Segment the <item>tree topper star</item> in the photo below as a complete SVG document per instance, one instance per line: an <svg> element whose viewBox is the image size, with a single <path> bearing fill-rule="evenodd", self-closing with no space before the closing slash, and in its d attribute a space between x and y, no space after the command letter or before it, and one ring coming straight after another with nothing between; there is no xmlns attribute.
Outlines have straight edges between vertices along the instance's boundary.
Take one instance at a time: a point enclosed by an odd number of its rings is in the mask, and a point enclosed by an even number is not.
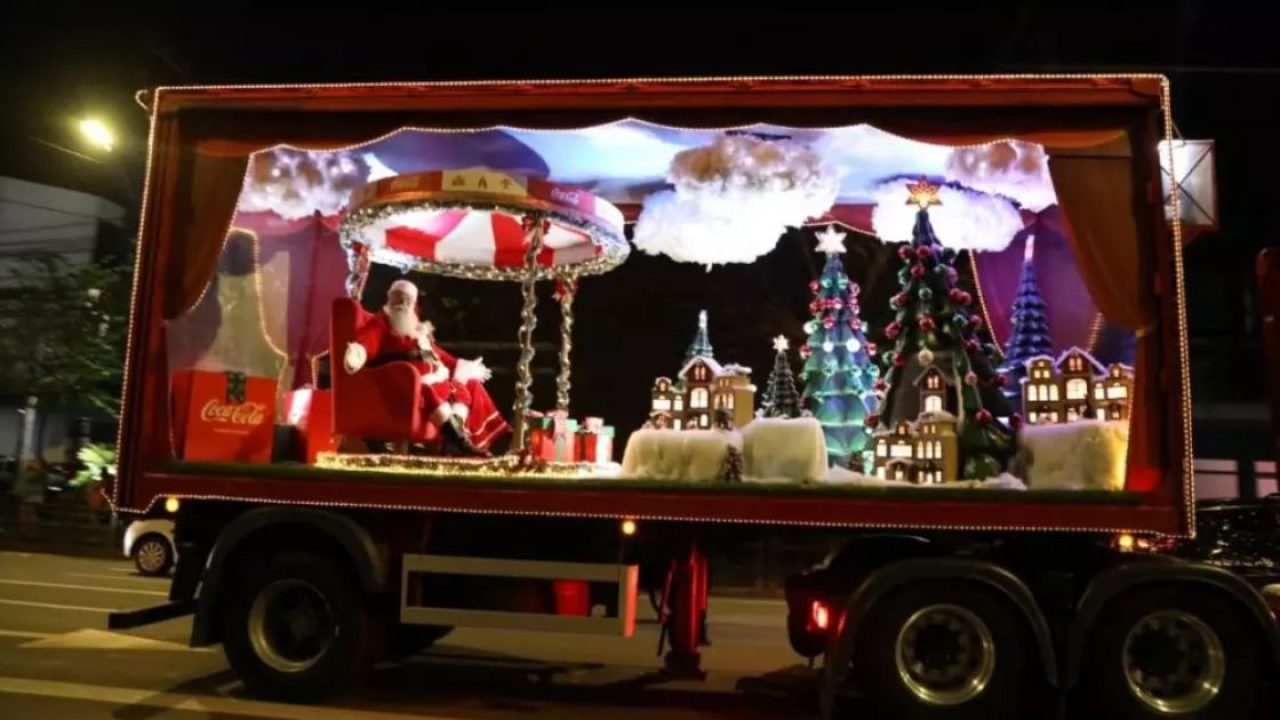
<svg viewBox="0 0 1280 720"><path fill-rule="evenodd" d="M773 346L775 351L784 352L788 350L789 346L788 339L783 335L776 336L773 341Z"/></svg>
<svg viewBox="0 0 1280 720"><path fill-rule="evenodd" d="M818 240L817 251L829 254L841 254L845 252L843 241L847 237L847 233L836 231L833 225L828 225L823 231L815 234Z"/></svg>

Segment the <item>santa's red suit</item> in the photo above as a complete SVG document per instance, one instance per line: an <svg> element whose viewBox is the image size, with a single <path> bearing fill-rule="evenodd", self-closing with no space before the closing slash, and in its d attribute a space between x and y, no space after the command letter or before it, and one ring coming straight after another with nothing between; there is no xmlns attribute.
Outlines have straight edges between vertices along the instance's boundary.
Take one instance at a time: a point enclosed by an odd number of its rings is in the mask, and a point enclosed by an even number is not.
<svg viewBox="0 0 1280 720"><path fill-rule="evenodd" d="M419 323L416 333L397 334L386 312L369 315L356 334L355 343L364 349L368 360L357 364L372 366L394 361L409 361L423 376L422 411L429 423L439 427L455 416L467 432L471 443L481 449L486 449L510 429L482 384L489 374L479 362L458 359L441 349L434 340L428 323Z"/></svg>

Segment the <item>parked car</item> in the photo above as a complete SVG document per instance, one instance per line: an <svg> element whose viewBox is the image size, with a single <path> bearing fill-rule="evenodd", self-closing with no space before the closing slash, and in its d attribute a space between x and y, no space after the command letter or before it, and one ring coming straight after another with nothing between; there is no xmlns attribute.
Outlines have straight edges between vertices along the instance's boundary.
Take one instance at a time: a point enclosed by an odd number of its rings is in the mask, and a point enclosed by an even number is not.
<svg viewBox="0 0 1280 720"><path fill-rule="evenodd" d="M167 575L174 566L177 560L176 546L173 539L173 520L164 518L154 518L135 521L128 526L124 535L123 550L125 556L132 558L139 573L150 577Z"/></svg>

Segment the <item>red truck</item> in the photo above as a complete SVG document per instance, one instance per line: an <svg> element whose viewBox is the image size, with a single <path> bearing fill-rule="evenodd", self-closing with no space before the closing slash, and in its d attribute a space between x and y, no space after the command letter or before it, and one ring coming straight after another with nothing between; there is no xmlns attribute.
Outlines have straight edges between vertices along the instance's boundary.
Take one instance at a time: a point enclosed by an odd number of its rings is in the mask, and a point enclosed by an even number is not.
<svg viewBox="0 0 1280 720"><path fill-rule="evenodd" d="M191 613L195 647L222 643L231 666L255 694L312 702L396 648L425 647L455 626L631 634L640 580L660 591L671 641L665 668L674 675L700 675L698 644L707 591L705 547L773 532L843 534L845 546L819 569L798 574L788 589L788 627L798 653L825 656L822 712L835 717L844 688L857 684L889 717L1023 717L1049 707L1096 707L1106 718L1241 718L1264 702L1280 667L1277 621L1258 592L1226 571L1142 552L1153 540L1194 531L1190 398L1179 229L1164 222L1156 142L1170 135L1169 86L1162 76L1034 76L649 79L158 88L138 96L153 121L121 421L119 476L106 492L122 515L172 514L179 559L166 605L115 614L111 626L123 629ZM865 456L850 455L845 481L810 475L791 483L715 482L633 469L643 440L661 448L677 432L714 439L712 430L643 429L633 433L621 466L560 448L561 420L530 413L537 285L555 283L564 321L557 407L567 407L575 280L622 265L632 223L645 224L650 192L706 192L665 165L683 151L717 151L738 142L752 149L793 142L824 159L850 156L827 212L781 225L820 224L889 237L892 203L875 194L903 177L914 181L901 256L908 265L949 262L957 253L924 244L918 219L932 213L938 237L1014 218L1013 272L1033 259L1023 226L1035 229L1037 254L1063 251L1091 309L1082 335L1096 336L1105 321L1132 333L1123 394L1078 396L1068 379L1041 398L1024 380L1022 402L1059 403L1067 419L1082 419L1070 400L1090 403L1089 433L1105 431L1103 399L1123 401L1123 446L1107 460L1067 459L1057 476L1098 472L1105 486L1040 485L1048 455L1025 449L1005 461L1018 487L990 486L968 466L926 465L956 481L951 488L894 481L913 451L888 463L890 433L924 426L880 424L868 412ZM444 429L419 413L428 381L408 361L353 371L342 363L356 326L377 314L379 265L473 280L514 280L523 296L509 454L435 459ZM1026 185L984 186L1012 157L1052 182L1052 202L1018 195ZM271 233L295 243L287 305L273 305ZM1002 297L970 268L985 324L999 339ZM620 342L579 302L580 344ZM747 475L786 449L756 441L745 427ZM979 410L969 426L1018 430L1018 416ZM1063 417L1042 408L1018 437L1050 432ZM971 372L955 375L958 410L978 400ZM311 427L288 416L301 391L311 392ZM999 210L969 222L959 210L969 203ZM282 430L319 446L288 453ZM925 317L897 343L933 333ZM477 246L459 235L477 222L485 226ZM887 361L933 364L933 351ZM964 181L952 161L977 157ZM336 289L313 304L324 275ZM970 293L956 288L948 296L966 306ZM825 425L816 440L836 447Z"/></svg>

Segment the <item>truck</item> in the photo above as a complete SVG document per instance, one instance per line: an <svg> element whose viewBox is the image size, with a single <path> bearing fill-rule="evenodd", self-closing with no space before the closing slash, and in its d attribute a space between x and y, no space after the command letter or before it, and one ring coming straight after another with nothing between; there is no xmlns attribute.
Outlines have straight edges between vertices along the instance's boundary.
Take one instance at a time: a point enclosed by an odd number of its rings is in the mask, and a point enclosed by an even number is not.
<svg viewBox="0 0 1280 720"><path fill-rule="evenodd" d="M118 474L104 491L118 514L173 518L177 560L167 603L111 615L117 630L190 615L193 647L221 644L232 669L259 697L315 702L391 653L427 647L455 627L631 635L641 587L652 589L670 642L662 667L671 677L698 677L708 589L707 549L771 533L839 535L841 549L788 582L786 627L799 655L823 658L820 705L824 717L841 717L847 692L856 687L888 718L1027 717L1089 708L1110 718L1243 718L1271 703L1280 657L1278 620L1256 589L1224 569L1145 551L1155 540L1190 536L1196 527L1180 227L1165 220L1156 143L1171 136L1169 81L1154 75L911 76L489 81L154 88L137 96L152 121L120 423ZM705 315L679 374L628 395L618 378L677 364L679 339L644 315L686 310L690 300L662 304L664 290L714 304L712 318L759 306L739 288L788 264L813 282L800 355L833 359L802 372L804 413L753 418L749 370L712 360ZM513 368L432 378L444 358L433 337L379 367L364 334L383 306L376 286L421 277L429 295L460 293L519 328ZM1056 342L1095 350L1111 331L1130 345L1107 367L1079 348L1014 363L1012 303L1020 268L1038 265L1059 308L1091 308L1083 324L1055 314ZM611 425L569 420L571 354L605 363L637 339L629 361L576 380L614 414L643 418L614 463ZM551 285L561 317L555 411L535 412L536 367L539 286ZM858 364L865 404L825 405L824 380L842 373ZM803 230L816 226L828 269L818 278ZM782 412L788 390L771 380L762 413ZM761 312L739 321L746 332L786 326ZM478 417L482 386L494 388L497 421ZM857 242L870 260L841 269L840 254ZM488 444L490 430L510 421L510 449ZM711 228L732 228L740 242L724 244ZM1023 377L1011 385L994 368L1003 363ZM774 352L788 365L786 336Z"/></svg>

